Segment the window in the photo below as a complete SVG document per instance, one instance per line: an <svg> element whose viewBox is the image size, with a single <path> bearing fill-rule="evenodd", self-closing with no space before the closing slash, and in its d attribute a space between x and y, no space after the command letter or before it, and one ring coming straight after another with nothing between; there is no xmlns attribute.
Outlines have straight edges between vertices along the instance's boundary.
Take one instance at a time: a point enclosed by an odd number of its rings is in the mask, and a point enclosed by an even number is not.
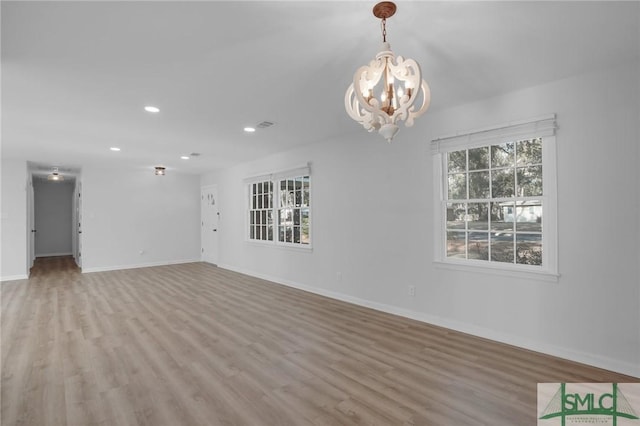
<svg viewBox="0 0 640 426"><path fill-rule="evenodd" d="M556 247L555 116L539 119L432 141L436 170L439 175L437 192L437 230L436 260L448 264L557 275Z"/></svg>
<svg viewBox="0 0 640 426"><path fill-rule="evenodd" d="M264 241L278 244L302 247L311 247L311 207L310 178L309 167L304 167L298 169L277 173L272 175L257 177L246 180L249 188L248 229L248 240L253 241Z"/></svg>
<svg viewBox="0 0 640 426"><path fill-rule="evenodd" d="M273 240L273 183L270 181L262 181L251 184L250 197L249 222L249 238L253 240L258 240L269 241Z"/></svg>
<svg viewBox="0 0 640 426"><path fill-rule="evenodd" d="M278 241L282 242L300 244L310 244L310 210L309 193L310 185L309 176L299 176L294 178L289 178L280 180L278 185L279 189L278 222Z"/></svg>

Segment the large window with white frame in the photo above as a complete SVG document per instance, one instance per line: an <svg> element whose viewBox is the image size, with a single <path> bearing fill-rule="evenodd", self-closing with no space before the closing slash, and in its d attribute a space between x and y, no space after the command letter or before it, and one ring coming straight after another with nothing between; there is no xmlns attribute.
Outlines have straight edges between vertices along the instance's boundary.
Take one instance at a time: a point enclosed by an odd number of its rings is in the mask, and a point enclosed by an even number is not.
<svg viewBox="0 0 640 426"><path fill-rule="evenodd" d="M248 241L270 242L295 247L311 247L311 183L309 166L286 171L247 179L249 200L248 205Z"/></svg>
<svg viewBox="0 0 640 426"><path fill-rule="evenodd" d="M249 215L249 240L270 241L273 239L273 192L274 186L272 181L264 180L250 184Z"/></svg>
<svg viewBox="0 0 640 426"><path fill-rule="evenodd" d="M556 276L557 272L556 181L555 159L555 115L438 139L431 142L437 176L436 231L436 261L455 267L475 267Z"/></svg>

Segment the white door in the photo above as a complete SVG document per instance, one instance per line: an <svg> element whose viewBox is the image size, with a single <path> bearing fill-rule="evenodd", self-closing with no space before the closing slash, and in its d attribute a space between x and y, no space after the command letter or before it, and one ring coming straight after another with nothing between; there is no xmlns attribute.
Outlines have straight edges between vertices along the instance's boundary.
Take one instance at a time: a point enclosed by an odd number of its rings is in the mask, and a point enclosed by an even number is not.
<svg viewBox="0 0 640 426"><path fill-rule="evenodd" d="M219 215L218 194L217 185L201 187L201 260L209 263L218 264L218 237Z"/></svg>

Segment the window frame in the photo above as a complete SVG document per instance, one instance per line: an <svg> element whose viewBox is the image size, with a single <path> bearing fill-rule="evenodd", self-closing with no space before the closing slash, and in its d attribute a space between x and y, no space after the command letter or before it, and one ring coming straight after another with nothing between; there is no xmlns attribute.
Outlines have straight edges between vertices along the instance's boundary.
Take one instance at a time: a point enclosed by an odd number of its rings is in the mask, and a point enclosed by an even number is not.
<svg viewBox="0 0 640 426"><path fill-rule="evenodd" d="M555 113L533 119L524 120L434 139L431 143L431 153L433 165L434 199L434 264L440 268L473 272L478 272L549 281L558 281L557 220L557 184L555 120ZM447 256L447 204L458 200L447 200L448 171L447 153L466 149L470 149L536 138L542 138L542 173L543 195L535 198L540 199L543 207L542 238L542 265L531 265L483 260L455 258ZM458 201L468 202L468 197ZM493 199L487 199L488 204Z"/></svg>
<svg viewBox="0 0 640 426"><path fill-rule="evenodd" d="M252 244L271 246L296 250L308 251L312 250L313 238L313 209L312 178L309 165L305 166L248 178L244 180L246 206L245 210L247 214L245 220L245 241ZM271 196L271 213L272 239L259 239L251 238L251 213L257 209L253 209L252 200L253 196L252 185L258 183L264 183L269 181L272 189ZM308 220L309 224L308 229L309 243L280 241L279 227L281 226L280 217L280 210L285 208L300 209L300 237L302 242L302 210L308 209ZM294 180L308 176L308 206L297 206L283 207L280 205L281 199L281 190L280 186L282 181ZM302 192L304 193L304 182L303 180ZM303 196L303 201L307 199Z"/></svg>

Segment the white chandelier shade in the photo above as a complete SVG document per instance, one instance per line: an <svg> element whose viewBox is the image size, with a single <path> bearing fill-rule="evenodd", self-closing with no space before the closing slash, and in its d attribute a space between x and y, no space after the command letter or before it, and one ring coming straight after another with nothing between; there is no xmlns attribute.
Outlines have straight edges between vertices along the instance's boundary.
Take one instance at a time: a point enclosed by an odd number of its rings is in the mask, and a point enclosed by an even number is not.
<svg viewBox="0 0 640 426"><path fill-rule="evenodd" d="M415 60L395 56L386 40L386 28L383 32L384 39L381 50L368 65L360 67L354 74L353 82L349 87L345 95L345 107L350 117L359 123L370 132L377 130L386 140L390 142L399 129L397 123L403 120L408 128L414 124L414 119L423 114L429 108L431 97L430 88L422 78L420 66ZM387 17L395 12L395 4L393 10L385 15L378 16L374 7L374 14L383 19L383 29Z"/></svg>

